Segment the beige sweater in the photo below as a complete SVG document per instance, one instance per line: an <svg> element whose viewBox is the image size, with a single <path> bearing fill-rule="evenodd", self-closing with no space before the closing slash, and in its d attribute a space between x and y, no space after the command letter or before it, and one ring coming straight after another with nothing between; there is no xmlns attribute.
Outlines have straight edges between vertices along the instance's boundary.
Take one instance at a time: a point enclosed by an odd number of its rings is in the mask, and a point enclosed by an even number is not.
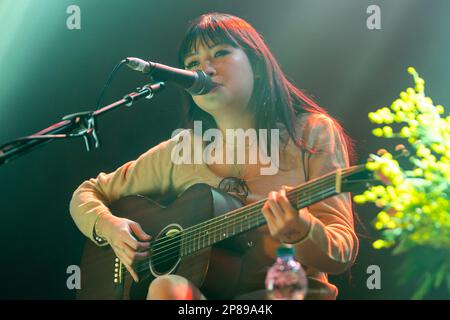
<svg viewBox="0 0 450 320"><path fill-rule="evenodd" d="M103 212L109 212L107 205L115 200L128 195L140 194L144 195L163 194L170 192L178 194L197 183L206 183L216 188L223 178L212 172L206 164L189 165L185 164L175 165L171 160L171 152L178 141L179 135L150 149L136 160L128 162L109 174L101 173L96 177L83 182L74 192L70 205L70 213L81 232L93 241L93 227L97 216ZM311 227L307 238L295 245L297 258L305 268L312 285L326 292L318 297L334 299L337 295L337 288L328 282L327 274L340 274L351 266L357 256L358 248L358 239L354 231L353 220L350 197L348 193L332 197L308 207L311 219ZM269 192L279 190L282 185L296 186L303 183L308 179L313 179L339 168L348 167L349 161L343 138L330 119L322 115L304 114L298 117L296 129L298 133L303 133L303 140L315 153L304 152L290 140L281 158L280 167L285 168L274 175L263 175L247 181L250 192L246 204L266 198ZM267 225L252 231L247 235L254 245L245 253L241 278L242 291L262 288L267 267L271 265L275 258L275 249L280 243L269 234Z"/></svg>

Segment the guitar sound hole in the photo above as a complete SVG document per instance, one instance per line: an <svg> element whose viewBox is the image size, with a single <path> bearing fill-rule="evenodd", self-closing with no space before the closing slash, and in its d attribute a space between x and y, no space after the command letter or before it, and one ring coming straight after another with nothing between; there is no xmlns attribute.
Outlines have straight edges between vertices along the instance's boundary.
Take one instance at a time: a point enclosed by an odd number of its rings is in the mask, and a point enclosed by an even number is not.
<svg viewBox="0 0 450 320"><path fill-rule="evenodd" d="M155 240L152 246L152 253L151 262L152 270L157 274L166 274L172 271L176 266L180 258L181 238L180 234L179 234L168 237L165 236L159 239Z"/></svg>

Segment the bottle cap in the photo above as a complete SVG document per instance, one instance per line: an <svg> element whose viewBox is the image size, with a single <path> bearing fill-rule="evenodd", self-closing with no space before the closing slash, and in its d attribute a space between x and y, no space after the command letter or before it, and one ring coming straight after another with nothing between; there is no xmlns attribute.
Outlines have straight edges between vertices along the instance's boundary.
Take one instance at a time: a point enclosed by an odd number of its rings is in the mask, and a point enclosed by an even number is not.
<svg viewBox="0 0 450 320"><path fill-rule="evenodd" d="M277 248L276 253L277 257L286 256L293 256L295 251L294 252L294 248L292 246L288 246L284 245Z"/></svg>

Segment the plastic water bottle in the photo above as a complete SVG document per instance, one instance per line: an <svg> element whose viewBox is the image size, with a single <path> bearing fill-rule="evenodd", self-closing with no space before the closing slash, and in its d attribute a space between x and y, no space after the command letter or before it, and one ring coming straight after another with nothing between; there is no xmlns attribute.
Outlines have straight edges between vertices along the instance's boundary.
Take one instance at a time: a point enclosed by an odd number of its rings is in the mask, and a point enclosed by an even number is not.
<svg viewBox="0 0 450 320"><path fill-rule="evenodd" d="M265 285L267 293L269 299L274 300L303 300L306 294L308 285L306 274L300 263L294 259L294 248L286 246L282 246L277 249L276 253L277 257L276 261L268 271L266 276Z"/></svg>

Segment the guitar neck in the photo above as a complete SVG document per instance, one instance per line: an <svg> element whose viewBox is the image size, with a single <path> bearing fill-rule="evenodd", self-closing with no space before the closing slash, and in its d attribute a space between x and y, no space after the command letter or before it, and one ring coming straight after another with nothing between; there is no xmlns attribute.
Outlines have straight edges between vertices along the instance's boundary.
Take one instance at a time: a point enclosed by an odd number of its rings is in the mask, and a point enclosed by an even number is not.
<svg viewBox="0 0 450 320"><path fill-rule="evenodd" d="M266 222L261 210L267 198L243 207L183 230L181 237L182 241L181 255L186 256L213 245L219 242L264 225ZM335 195L341 193L341 185L342 177L362 169L361 166L356 166L349 169L335 171L301 185L292 189L287 192L287 196L291 204L297 209L303 208L327 198Z"/></svg>

